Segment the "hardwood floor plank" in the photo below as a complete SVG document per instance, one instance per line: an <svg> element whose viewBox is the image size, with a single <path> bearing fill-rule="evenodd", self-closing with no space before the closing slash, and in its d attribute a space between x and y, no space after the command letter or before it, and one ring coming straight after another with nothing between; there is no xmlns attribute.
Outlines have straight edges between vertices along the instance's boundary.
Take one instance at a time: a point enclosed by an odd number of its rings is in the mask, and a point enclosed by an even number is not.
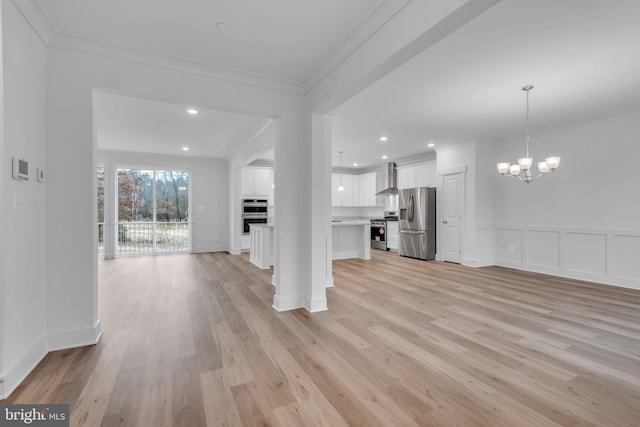
<svg viewBox="0 0 640 427"><path fill-rule="evenodd" d="M73 425L136 426L251 426L255 425L338 426L414 425L429 426L499 426L636 427L640 418L640 291L631 290L498 267L470 268L448 263L426 262L375 250L371 260L341 260L333 263L334 287L327 290L329 311L311 314L302 309L278 314L273 308L272 269L262 270L248 262L248 256L215 253L123 258L99 261L99 307L104 336L98 345L50 353L4 403L69 403Z"/></svg>
<svg viewBox="0 0 640 427"><path fill-rule="evenodd" d="M213 333L216 338L221 357L222 366L229 386L233 386L255 381L253 371L246 359L237 340L235 335L226 323L220 323L213 326Z"/></svg>
<svg viewBox="0 0 640 427"><path fill-rule="evenodd" d="M172 426L181 426L188 427L205 425L204 405L200 385L200 366L197 355L176 360L173 364L171 372L171 402Z"/></svg>
<svg viewBox="0 0 640 427"><path fill-rule="evenodd" d="M203 398L204 409L206 420L206 425L210 427L214 426L219 427L233 427L242 425L241 421L231 388L238 384L228 383L222 370L200 373L200 381L201 391Z"/></svg>
<svg viewBox="0 0 640 427"><path fill-rule="evenodd" d="M325 369L322 365L312 358L310 354L300 347L288 349L294 358L307 374L320 389L342 417L346 420L349 425L356 426L382 426L379 420L365 408L356 396L353 396L336 376Z"/></svg>

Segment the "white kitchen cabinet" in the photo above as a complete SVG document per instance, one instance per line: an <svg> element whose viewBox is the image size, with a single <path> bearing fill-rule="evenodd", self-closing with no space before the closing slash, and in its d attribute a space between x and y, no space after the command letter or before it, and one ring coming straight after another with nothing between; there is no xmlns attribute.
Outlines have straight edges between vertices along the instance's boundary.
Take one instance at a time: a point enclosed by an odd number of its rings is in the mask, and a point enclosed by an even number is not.
<svg viewBox="0 0 640 427"><path fill-rule="evenodd" d="M428 162L423 164L416 165L416 187L435 187L437 183L436 161L432 162Z"/></svg>
<svg viewBox="0 0 640 427"><path fill-rule="evenodd" d="M358 176L346 174L332 174L332 206L352 207L358 205L359 193L359 183ZM338 187L341 181L345 191L338 191Z"/></svg>
<svg viewBox="0 0 640 427"><path fill-rule="evenodd" d="M359 175L360 188L359 195L359 206L377 206L376 187L376 179L377 177L375 172Z"/></svg>
<svg viewBox="0 0 640 427"><path fill-rule="evenodd" d="M412 188L416 187L415 172L415 168L412 166L407 166L403 167L397 167L397 185L399 189Z"/></svg>
<svg viewBox="0 0 640 427"><path fill-rule="evenodd" d="M389 250L396 251L398 250L399 230L398 225L398 221L387 221L387 246Z"/></svg>
<svg viewBox="0 0 640 427"><path fill-rule="evenodd" d="M373 172L360 175L340 174L332 174L332 206L337 207L341 207L376 206L377 200L375 195L376 191L376 173ZM341 181L341 175L342 175L342 184L345 190L341 192L337 191Z"/></svg>
<svg viewBox="0 0 640 427"><path fill-rule="evenodd" d="M428 162L407 166L398 167L397 172L397 182L399 190L400 189L422 187L435 187L437 183L436 161L432 161Z"/></svg>
<svg viewBox="0 0 640 427"><path fill-rule="evenodd" d="M267 198L269 193L269 168L253 167L242 167L241 176L241 196L258 196Z"/></svg>

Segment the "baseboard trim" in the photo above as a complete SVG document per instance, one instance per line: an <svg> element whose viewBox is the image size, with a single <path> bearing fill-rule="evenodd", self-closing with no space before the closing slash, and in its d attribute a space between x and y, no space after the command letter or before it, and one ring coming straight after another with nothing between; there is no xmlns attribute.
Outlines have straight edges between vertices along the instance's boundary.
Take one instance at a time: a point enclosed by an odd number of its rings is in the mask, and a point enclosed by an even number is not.
<svg viewBox="0 0 640 427"><path fill-rule="evenodd" d="M94 345L98 343L102 335L100 319L98 320L94 326L89 328L85 328L66 331L49 334L48 339L48 347L49 351L54 351L85 346L90 345Z"/></svg>
<svg viewBox="0 0 640 427"><path fill-rule="evenodd" d="M333 276L330 276L327 280L325 287L328 288L334 287L334 280Z"/></svg>
<svg viewBox="0 0 640 427"><path fill-rule="evenodd" d="M310 300L308 305L305 304L305 308L311 313L326 311L328 310L327 303L327 299L326 297L323 297L319 298L314 298Z"/></svg>
<svg viewBox="0 0 640 427"><path fill-rule="evenodd" d="M229 252L229 251L227 247L203 247L205 248L200 248L192 249L191 253L201 253L220 252Z"/></svg>
<svg viewBox="0 0 640 427"><path fill-rule="evenodd" d="M7 399L15 390L36 367L48 353L47 344L47 337L43 335L40 339L38 339L30 349L26 351L20 359L8 370L4 376L0 377L0 399Z"/></svg>
<svg viewBox="0 0 640 427"><path fill-rule="evenodd" d="M282 298L274 294L273 299L273 307L276 311L281 312L293 310L301 308L306 308L303 302L301 297L293 296L295 297L286 297Z"/></svg>
<svg viewBox="0 0 640 427"><path fill-rule="evenodd" d="M462 265L472 267L486 267L495 265L495 263L493 259L492 259L486 258L488 259L464 259L462 263Z"/></svg>

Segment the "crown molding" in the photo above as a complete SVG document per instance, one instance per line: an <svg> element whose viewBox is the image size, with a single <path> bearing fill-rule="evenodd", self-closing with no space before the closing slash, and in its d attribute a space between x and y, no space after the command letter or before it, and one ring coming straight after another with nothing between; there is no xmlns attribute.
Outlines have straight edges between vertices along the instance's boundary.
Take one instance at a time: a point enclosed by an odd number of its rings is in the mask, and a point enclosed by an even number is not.
<svg viewBox="0 0 640 427"><path fill-rule="evenodd" d="M189 74L246 85L287 92L300 95L304 93L301 86L293 82L281 80L269 77L178 57L170 56L153 52L114 45L60 33L56 33L52 38L48 46L71 51L93 55L160 68L168 69Z"/></svg>
<svg viewBox="0 0 640 427"><path fill-rule="evenodd" d="M38 0L11 0L12 4L17 8L43 43L48 47L66 50L149 66L168 69L189 74L250 86L302 95L304 94L304 89L299 83L221 66L163 54L156 52L136 49L88 39L62 33L57 29Z"/></svg>
<svg viewBox="0 0 640 427"><path fill-rule="evenodd" d="M53 23L47 14L46 14L37 0L11 0L11 2L14 6L22 15L32 28L36 34L45 45L48 45L50 41L56 33L57 30Z"/></svg>
<svg viewBox="0 0 640 427"><path fill-rule="evenodd" d="M305 94L312 90L326 77L334 71L349 57L355 52L404 8L404 7L413 0L381 0L375 8L366 16L361 21L340 45L335 52L318 67L303 83Z"/></svg>

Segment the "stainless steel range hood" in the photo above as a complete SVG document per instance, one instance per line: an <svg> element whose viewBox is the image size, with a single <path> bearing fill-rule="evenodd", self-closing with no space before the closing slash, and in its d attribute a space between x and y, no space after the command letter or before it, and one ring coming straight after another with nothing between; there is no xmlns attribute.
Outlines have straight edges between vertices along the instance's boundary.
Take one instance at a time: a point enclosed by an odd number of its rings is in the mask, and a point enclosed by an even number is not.
<svg viewBox="0 0 640 427"><path fill-rule="evenodd" d="M377 193L376 192L376 196L381 195L398 195L397 180L397 171L395 162L389 162L387 168L388 166L388 183L387 188Z"/></svg>

